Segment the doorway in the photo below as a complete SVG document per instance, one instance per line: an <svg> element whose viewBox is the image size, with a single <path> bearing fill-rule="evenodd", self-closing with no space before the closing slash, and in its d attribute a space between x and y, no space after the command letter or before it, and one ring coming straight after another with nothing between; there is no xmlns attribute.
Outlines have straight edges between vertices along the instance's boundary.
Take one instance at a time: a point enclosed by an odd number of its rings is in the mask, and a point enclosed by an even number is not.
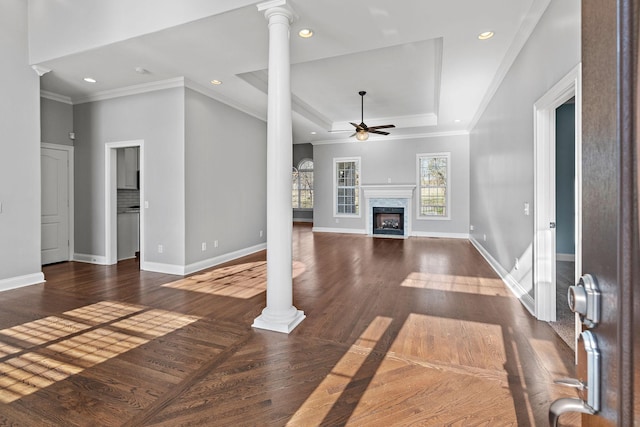
<svg viewBox="0 0 640 427"><path fill-rule="evenodd" d="M141 204L144 199L144 140L133 140L131 141L110 142L105 144L105 250L107 265L116 264L118 260L118 185L119 181L133 187L137 187L138 194L138 201L139 239L139 257L141 270L144 264L145 209ZM119 180L118 173L118 158L119 150L125 150L136 149L137 157L136 164L138 169L135 173L135 178L132 185L131 178L127 179L123 174L122 163ZM120 218L120 226L123 227L123 218ZM130 210L127 214L134 214ZM120 241L120 247L124 246Z"/></svg>
<svg viewBox="0 0 640 427"><path fill-rule="evenodd" d="M65 261L73 259L74 226L73 171L73 147L55 144L41 143L41 265Z"/></svg>
<svg viewBox="0 0 640 427"><path fill-rule="evenodd" d="M557 305L567 304L566 297L557 295L557 276L558 222L556 200L557 175L556 170L556 127L557 109L573 99L574 118L573 127L574 131L573 162L574 166L573 179L573 230L568 230L565 223L562 236L573 235L573 271L568 271L569 279L576 283L581 273L582 234L581 209L581 178L582 174L581 161L581 80L580 65L578 65L534 104L535 178L534 257L534 282L535 314L538 319L554 323L557 319ZM559 259L568 259L563 255ZM575 332L573 339L575 344Z"/></svg>

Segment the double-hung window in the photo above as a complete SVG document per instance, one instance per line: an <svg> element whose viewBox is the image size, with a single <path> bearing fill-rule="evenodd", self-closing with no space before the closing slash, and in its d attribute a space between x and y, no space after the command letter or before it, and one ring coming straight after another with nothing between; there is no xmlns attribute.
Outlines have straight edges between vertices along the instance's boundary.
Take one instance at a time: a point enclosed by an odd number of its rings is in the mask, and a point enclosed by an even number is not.
<svg viewBox="0 0 640 427"><path fill-rule="evenodd" d="M334 158L334 165L333 169L334 181L334 215L339 216L360 216L359 204L360 180L360 158Z"/></svg>
<svg viewBox="0 0 640 427"><path fill-rule="evenodd" d="M419 201L418 202L418 219L450 219L450 153L434 153L432 154L417 154L417 160Z"/></svg>
<svg viewBox="0 0 640 427"><path fill-rule="evenodd" d="M313 209L313 161L309 159L304 159L298 164L298 168L294 168L292 176L292 206L296 209Z"/></svg>

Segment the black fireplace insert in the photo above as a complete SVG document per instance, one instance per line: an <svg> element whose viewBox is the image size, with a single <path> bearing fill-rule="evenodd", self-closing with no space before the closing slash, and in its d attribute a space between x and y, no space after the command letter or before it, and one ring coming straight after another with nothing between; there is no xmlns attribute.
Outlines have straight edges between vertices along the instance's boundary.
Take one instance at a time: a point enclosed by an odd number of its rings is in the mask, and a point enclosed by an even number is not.
<svg viewBox="0 0 640 427"><path fill-rule="evenodd" d="M373 234L384 235L404 235L404 207L373 207L373 219L372 224L373 230Z"/></svg>

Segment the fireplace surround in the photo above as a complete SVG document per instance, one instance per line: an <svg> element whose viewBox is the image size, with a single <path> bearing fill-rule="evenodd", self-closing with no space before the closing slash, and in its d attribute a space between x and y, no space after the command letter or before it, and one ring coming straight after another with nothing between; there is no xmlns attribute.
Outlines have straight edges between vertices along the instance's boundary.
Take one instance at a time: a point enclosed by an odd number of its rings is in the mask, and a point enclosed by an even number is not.
<svg viewBox="0 0 640 427"><path fill-rule="evenodd" d="M411 208L414 189L416 185L408 184L381 184L373 185L369 184L362 186L366 209L366 234L375 237L400 238L407 238L411 233ZM378 224L379 219L382 223Z"/></svg>

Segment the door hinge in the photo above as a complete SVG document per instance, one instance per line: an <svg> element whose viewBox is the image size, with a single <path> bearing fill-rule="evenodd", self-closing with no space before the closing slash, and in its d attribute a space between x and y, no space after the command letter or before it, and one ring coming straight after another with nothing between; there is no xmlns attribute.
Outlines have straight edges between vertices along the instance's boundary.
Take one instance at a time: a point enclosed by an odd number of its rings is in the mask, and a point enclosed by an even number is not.
<svg viewBox="0 0 640 427"><path fill-rule="evenodd" d="M556 227L556 222L550 222L549 225L550 229L555 229Z"/></svg>

